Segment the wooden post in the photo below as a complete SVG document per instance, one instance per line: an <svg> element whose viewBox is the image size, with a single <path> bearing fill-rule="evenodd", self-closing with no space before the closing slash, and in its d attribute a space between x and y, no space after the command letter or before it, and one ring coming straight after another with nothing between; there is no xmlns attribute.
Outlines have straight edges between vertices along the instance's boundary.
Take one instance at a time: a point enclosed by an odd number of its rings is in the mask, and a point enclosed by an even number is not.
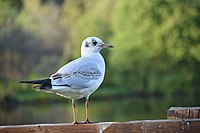
<svg viewBox="0 0 200 133"><path fill-rule="evenodd" d="M173 120L180 119L195 119L200 118L200 107L171 107L167 112L167 119Z"/></svg>

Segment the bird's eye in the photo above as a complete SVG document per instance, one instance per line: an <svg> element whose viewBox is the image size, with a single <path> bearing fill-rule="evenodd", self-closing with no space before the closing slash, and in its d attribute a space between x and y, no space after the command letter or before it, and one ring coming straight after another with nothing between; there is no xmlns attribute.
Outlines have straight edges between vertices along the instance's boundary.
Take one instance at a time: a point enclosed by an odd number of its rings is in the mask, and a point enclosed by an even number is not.
<svg viewBox="0 0 200 133"><path fill-rule="evenodd" d="M92 41L92 43L95 47L97 43L96 41Z"/></svg>

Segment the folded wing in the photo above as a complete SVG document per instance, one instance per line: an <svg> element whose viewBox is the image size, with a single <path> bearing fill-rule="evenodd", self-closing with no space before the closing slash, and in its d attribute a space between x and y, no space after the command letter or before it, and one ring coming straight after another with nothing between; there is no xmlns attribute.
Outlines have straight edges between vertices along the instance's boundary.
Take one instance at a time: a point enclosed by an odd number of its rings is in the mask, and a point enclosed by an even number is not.
<svg viewBox="0 0 200 133"><path fill-rule="evenodd" d="M69 63L58 70L55 74L51 75L50 79L51 79L52 86L65 86L70 87L76 89L82 89L87 88L93 85L94 81L98 80L102 74L99 70L97 64L93 61L89 60L91 59L86 57L81 57Z"/></svg>

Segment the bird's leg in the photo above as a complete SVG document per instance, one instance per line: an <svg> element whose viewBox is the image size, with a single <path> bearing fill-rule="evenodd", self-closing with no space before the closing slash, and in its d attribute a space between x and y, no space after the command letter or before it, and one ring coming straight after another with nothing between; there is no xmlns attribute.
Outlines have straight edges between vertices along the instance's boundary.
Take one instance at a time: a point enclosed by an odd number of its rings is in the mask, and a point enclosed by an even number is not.
<svg viewBox="0 0 200 133"><path fill-rule="evenodd" d="M85 106L86 114L86 118L84 123L90 123L89 119L88 118L88 98L86 98Z"/></svg>
<svg viewBox="0 0 200 133"><path fill-rule="evenodd" d="M72 99L72 108L74 120L73 124L78 124L77 119L76 121L76 117L75 104L74 99Z"/></svg>

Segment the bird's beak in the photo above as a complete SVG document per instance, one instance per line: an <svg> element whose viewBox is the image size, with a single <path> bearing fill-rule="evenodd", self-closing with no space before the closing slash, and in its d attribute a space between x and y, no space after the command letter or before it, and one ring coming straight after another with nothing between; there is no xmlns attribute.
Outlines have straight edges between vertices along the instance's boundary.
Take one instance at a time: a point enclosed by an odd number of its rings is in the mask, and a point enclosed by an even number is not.
<svg viewBox="0 0 200 133"><path fill-rule="evenodd" d="M112 48L114 47L110 44L104 44L106 43L102 44L99 46L102 48Z"/></svg>

